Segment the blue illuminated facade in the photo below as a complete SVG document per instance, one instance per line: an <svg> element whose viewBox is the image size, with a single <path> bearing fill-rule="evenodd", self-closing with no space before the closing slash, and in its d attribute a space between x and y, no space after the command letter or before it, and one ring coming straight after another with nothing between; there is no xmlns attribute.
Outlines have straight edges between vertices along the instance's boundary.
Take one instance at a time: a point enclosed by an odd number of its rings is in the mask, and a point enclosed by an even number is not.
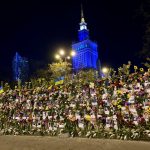
<svg viewBox="0 0 150 150"><path fill-rule="evenodd" d="M76 54L73 58L73 69L77 71L83 69L89 69L87 68L97 69L98 56L98 52L97 49L98 45L94 42L91 41L89 37L89 30L87 28L87 23L85 21L83 14L83 10L81 10L81 17L80 30L78 32L78 40L80 41L72 45L72 49L76 52Z"/></svg>
<svg viewBox="0 0 150 150"><path fill-rule="evenodd" d="M27 59L22 57L16 52L15 56L14 57L12 62L13 72L13 77L15 81L19 81L19 80L23 82L24 82L26 81L28 77L29 69L28 61Z"/></svg>

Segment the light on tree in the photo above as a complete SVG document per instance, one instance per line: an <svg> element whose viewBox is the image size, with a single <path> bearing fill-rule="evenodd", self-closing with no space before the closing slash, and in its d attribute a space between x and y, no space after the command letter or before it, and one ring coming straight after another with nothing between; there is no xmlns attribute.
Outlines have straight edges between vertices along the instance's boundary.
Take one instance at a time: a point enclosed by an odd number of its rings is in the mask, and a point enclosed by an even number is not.
<svg viewBox="0 0 150 150"><path fill-rule="evenodd" d="M56 54L55 57L56 59L60 59L60 55Z"/></svg>

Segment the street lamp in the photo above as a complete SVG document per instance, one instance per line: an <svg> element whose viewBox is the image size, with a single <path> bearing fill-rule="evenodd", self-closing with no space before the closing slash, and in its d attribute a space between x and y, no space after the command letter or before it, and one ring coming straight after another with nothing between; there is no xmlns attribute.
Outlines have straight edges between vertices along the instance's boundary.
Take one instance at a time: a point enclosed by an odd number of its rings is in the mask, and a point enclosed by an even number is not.
<svg viewBox="0 0 150 150"><path fill-rule="evenodd" d="M102 68L102 73L107 74L109 70L107 67L103 67L105 68Z"/></svg>
<svg viewBox="0 0 150 150"><path fill-rule="evenodd" d="M69 56L67 56L67 59L70 60L72 58Z"/></svg>
<svg viewBox="0 0 150 150"><path fill-rule="evenodd" d="M60 59L60 55L56 54L55 57L56 59Z"/></svg>
<svg viewBox="0 0 150 150"><path fill-rule="evenodd" d="M62 49L60 49L59 52L59 54L56 54L55 57L57 59L62 59L62 57L65 58L65 62L67 58L69 60L70 60L72 56L73 58L76 54L76 52L75 51L71 51L70 56L63 56L65 55L65 51Z"/></svg>
<svg viewBox="0 0 150 150"><path fill-rule="evenodd" d="M59 52L61 56L62 54L62 57L65 53L65 52L62 48Z"/></svg>
<svg viewBox="0 0 150 150"><path fill-rule="evenodd" d="M102 70L102 77L106 77L106 79L109 75L109 68L107 67L103 67Z"/></svg>
<svg viewBox="0 0 150 150"><path fill-rule="evenodd" d="M71 56L75 56L76 54L76 52L75 51L71 51Z"/></svg>

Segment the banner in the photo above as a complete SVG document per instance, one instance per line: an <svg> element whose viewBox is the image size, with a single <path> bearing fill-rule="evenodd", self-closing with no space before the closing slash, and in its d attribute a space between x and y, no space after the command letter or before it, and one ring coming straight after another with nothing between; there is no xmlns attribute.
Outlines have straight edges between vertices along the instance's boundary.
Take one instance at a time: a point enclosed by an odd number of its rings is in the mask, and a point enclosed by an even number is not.
<svg viewBox="0 0 150 150"><path fill-rule="evenodd" d="M1 95L4 91L2 87L0 87L0 93Z"/></svg>
<svg viewBox="0 0 150 150"><path fill-rule="evenodd" d="M64 77L62 77L58 78L55 82L55 85L60 85L64 83Z"/></svg>

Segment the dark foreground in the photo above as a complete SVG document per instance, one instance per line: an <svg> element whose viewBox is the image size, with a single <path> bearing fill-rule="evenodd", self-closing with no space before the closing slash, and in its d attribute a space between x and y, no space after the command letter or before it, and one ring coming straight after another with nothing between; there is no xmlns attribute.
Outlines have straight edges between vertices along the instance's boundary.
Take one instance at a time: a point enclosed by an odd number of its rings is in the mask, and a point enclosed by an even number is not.
<svg viewBox="0 0 150 150"><path fill-rule="evenodd" d="M129 141L112 140L92 139L73 138L51 137L43 137L15 136L0 136L0 150L150 150L150 142Z"/></svg>

